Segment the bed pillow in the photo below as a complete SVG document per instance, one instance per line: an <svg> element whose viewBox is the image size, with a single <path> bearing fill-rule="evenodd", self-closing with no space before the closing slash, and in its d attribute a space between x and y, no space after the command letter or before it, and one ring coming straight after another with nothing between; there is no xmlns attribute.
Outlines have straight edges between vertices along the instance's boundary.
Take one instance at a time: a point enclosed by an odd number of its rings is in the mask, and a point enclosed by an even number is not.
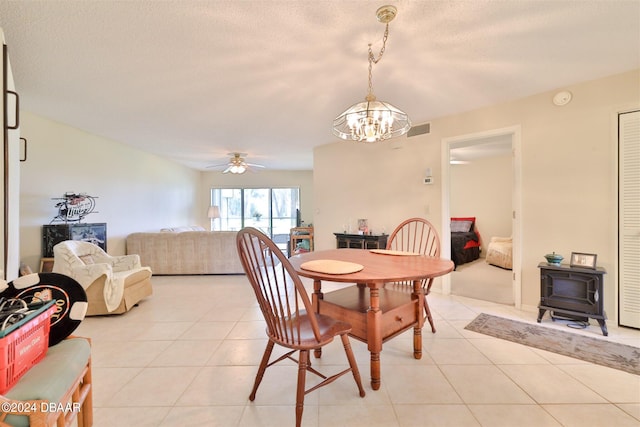
<svg viewBox="0 0 640 427"><path fill-rule="evenodd" d="M189 231L205 231L204 227L200 226L180 226L182 227L163 228L159 231L164 232L170 232L177 233Z"/></svg>
<svg viewBox="0 0 640 427"><path fill-rule="evenodd" d="M472 231L475 219L476 218L470 217L464 218L451 218L451 225L450 223L451 232L468 232Z"/></svg>

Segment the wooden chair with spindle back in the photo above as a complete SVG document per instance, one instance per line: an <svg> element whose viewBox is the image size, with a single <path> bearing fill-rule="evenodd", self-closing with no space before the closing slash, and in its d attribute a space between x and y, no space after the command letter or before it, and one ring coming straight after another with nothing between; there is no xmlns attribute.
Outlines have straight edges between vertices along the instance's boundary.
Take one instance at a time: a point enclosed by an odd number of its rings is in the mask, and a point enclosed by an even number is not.
<svg viewBox="0 0 640 427"><path fill-rule="evenodd" d="M271 239L255 228L247 227L237 233L237 248L243 267L252 286L266 323L266 330L269 340L263 355L249 399L253 402L266 369L282 360L289 359L298 363L298 369L296 403L296 426L300 426L303 412L304 398L306 394L332 382L350 371L354 378L361 397L365 396L359 372L348 336L351 329L351 325L313 311L310 299L298 275L292 267L287 258ZM331 343L336 336L340 336L350 367L328 377L311 367L309 352ZM307 370L321 377L323 381L308 389L304 389ZM271 363L270 357L275 344L291 350ZM299 352L297 361L292 355Z"/></svg>
<svg viewBox="0 0 640 427"><path fill-rule="evenodd" d="M420 218L410 218L400 223L391 234L388 240L386 249L407 252L417 253L433 257L440 257L440 240L434 226L427 220ZM431 326L432 332L436 332L431 312L426 298L430 291L434 278L422 279L422 284L424 295L424 306L426 316ZM395 287L404 288L410 292L414 289L411 281L407 282L393 283Z"/></svg>

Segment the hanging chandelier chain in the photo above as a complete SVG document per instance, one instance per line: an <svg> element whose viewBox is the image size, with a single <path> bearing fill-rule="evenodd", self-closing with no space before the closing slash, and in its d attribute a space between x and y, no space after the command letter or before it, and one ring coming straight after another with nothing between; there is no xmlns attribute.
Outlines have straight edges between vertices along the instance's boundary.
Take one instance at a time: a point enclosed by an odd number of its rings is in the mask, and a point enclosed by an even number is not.
<svg viewBox="0 0 640 427"><path fill-rule="evenodd" d="M387 22L383 38L383 44L379 53L377 59L375 59L371 48L371 44L369 44L369 61L374 63L377 64L380 60L385 52L387 39L388 39L389 31L389 25Z"/></svg>
<svg viewBox="0 0 640 427"><path fill-rule="evenodd" d="M373 45L370 42L368 45L368 57L369 61L368 74L368 98L373 97L372 76L372 72L373 64L377 64L381 59L385 51L386 47L386 43L388 38L389 32L389 23L386 23L385 31L383 37L383 43L380 51L378 55L377 60L374 56L371 46Z"/></svg>
<svg viewBox="0 0 640 427"><path fill-rule="evenodd" d="M406 134L411 127L411 121L406 113L387 102L378 101L373 93L372 75L373 65L378 63L384 55L389 34L389 23L396 17L397 9L390 4L379 8L376 13L379 22L386 24L381 48L376 58L372 49L372 44L368 43L368 92L364 102L359 102L353 105L333 120L333 133L341 139L359 141L370 143L388 139Z"/></svg>

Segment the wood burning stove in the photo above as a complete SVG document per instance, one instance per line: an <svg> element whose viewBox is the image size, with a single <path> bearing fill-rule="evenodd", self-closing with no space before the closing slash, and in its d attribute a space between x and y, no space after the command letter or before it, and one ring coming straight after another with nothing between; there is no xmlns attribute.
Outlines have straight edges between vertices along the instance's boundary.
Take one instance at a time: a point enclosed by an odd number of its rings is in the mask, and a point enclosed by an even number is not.
<svg viewBox="0 0 640 427"><path fill-rule="evenodd" d="M557 313L571 318L588 320L589 317L597 320L601 328L603 335L607 336L608 332L605 321L606 317L603 306L603 276L607 271L599 267L595 269L572 267L565 265L550 265L546 263L539 263L540 272L541 294L539 308L538 323L540 323L544 314L548 310L552 311L551 318Z"/></svg>

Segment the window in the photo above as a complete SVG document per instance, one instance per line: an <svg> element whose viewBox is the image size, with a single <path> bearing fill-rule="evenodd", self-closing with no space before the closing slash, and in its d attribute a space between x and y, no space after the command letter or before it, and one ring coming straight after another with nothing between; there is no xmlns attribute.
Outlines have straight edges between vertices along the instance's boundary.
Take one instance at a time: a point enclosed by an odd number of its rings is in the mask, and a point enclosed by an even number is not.
<svg viewBox="0 0 640 427"><path fill-rule="evenodd" d="M220 206L220 218L212 220L212 229L237 231L244 227L249 226L259 229L271 238L280 247L286 249L290 229L296 226L298 220L299 204L299 188L248 188L244 189L215 188L211 190L211 206Z"/></svg>

